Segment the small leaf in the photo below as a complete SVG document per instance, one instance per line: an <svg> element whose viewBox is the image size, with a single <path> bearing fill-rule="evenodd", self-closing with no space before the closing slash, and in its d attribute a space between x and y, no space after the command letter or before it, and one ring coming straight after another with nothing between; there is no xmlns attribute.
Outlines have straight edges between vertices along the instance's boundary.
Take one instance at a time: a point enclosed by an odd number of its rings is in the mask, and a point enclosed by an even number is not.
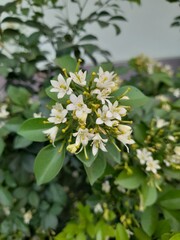
<svg viewBox="0 0 180 240"><path fill-rule="evenodd" d="M0 203L5 206L11 206L13 202L13 199L11 193L5 188L1 186L0 187Z"/></svg>
<svg viewBox="0 0 180 240"><path fill-rule="evenodd" d="M80 153L76 154L77 158L87 167L90 167L93 163L97 157L97 155L94 156L92 152L92 147L88 146L87 145L86 150L88 158L87 160L84 153L84 151L83 149Z"/></svg>
<svg viewBox="0 0 180 240"><path fill-rule="evenodd" d="M109 19L111 22L111 20L115 20L126 21L126 20L123 16L119 15L115 16L114 16Z"/></svg>
<svg viewBox="0 0 180 240"><path fill-rule="evenodd" d="M153 205L152 207L148 207L142 214L141 219L141 224L144 231L150 236L152 236L155 231L158 219L158 215L157 210Z"/></svg>
<svg viewBox="0 0 180 240"><path fill-rule="evenodd" d="M26 89L21 87L9 86L7 90L8 97L16 104L22 106L26 106L28 102L30 95L30 94Z"/></svg>
<svg viewBox="0 0 180 240"><path fill-rule="evenodd" d="M174 210L180 210L180 190L171 190L163 194L163 196L159 198L159 202L161 206L167 209Z"/></svg>
<svg viewBox="0 0 180 240"><path fill-rule="evenodd" d="M146 208L147 206L151 206L152 205L156 202L157 198L157 191L156 187L152 186L148 186L147 182L145 182L142 187L142 193L143 207Z"/></svg>
<svg viewBox="0 0 180 240"><path fill-rule="evenodd" d="M38 154L35 160L34 169L35 174L37 182L39 185L51 181L58 173L61 169L62 168L65 156L65 149L62 142L61 142L55 147L54 147L51 145L49 145L41 149L41 150ZM59 152L60 148L62 150Z"/></svg>
<svg viewBox="0 0 180 240"><path fill-rule="evenodd" d="M116 240L129 240L128 235L123 225L119 223L118 223L116 227Z"/></svg>
<svg viewBox="0 0 180 240"><path fill-rule="evenodd" d="M128 189L135 189L137 188L143 183L144 179L144 175L142 171L137 168L133 167L129 170L131 170L131 172L130 174L127 170L123 170L116 179L115 181L115 185L116 184Z"/></svg>
<svg viewBox="0 0 180 240"><path fill-rule="evenodd" d="M74 72L76 68L77 63L75 59L68 55L58 58L55 59L55 63L62 69L64 68L68 71L66 72Z"/></svg>
<svg viewBox="0 0 180 240"><path fill-rule="evenodd" d="M5 147L5 144L2 138L0 138L0 157L1 155L2 154Z"/></svg>
<svg viewBox="0 0 180 240"><path fill-rule="evenodd" d="M80 39L80 41L86 41L93 40L97 40L97 37L93 35L89 34L85 36Z"/></svg>
<svg viewBox="0 0 180 240"><path fill-rule="evenodd" d="M22 124L22 125L18 133L20 135L27 139L32 141L43 142L47 140L47 138L43 131L48 129L52 127L54 125L50 123L45 123L43 122L48 120L45 118L32 118L27 120Z"/></svg>
<svg viewBox="0 0 180 240"><path fill-rule="evenodd" d="M98 178L102 176L105 170L106 166L106 161L101 153L99 153L96 159L90 167L87 167L84 165L87 175L91 185L93 185Z"/></svg>
<svg viewBox="0 0 180 240"><path fill-rule="evenodd" d="M131 86L124 86L120 88L118 89L120 90L115 91L112 95L117 98L119 97L127 91L127 94L124 95L130 98L129 99L125 99L119 100L119 103L123 105L126 105L134 107L139 107L145 104L149 99L149 98L144 95L140 90L135 87ZM129 88L129 92L128 90Z"/></svg>

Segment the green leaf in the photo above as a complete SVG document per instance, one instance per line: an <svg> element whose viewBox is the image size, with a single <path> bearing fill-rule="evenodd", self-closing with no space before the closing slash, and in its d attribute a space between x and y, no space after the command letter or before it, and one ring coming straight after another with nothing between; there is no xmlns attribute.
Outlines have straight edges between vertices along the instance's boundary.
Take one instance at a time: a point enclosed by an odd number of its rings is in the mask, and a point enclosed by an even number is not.
<svg viewBox="0 0 180 240"><path fill-rule="evenodd" d="M169 221L170 220L164 219L160 221L159 220L156 227L155 236L157 237L161 237L163 234L168 233L172 230L171 229Z"/></svg>
<svg viewBox="0 0 180 240"><path fill-rule="evenodd" d="M39 185L51 181L58 173L61 169L62 168L65 156L65 149L62 142L61 142L55 147L54 147L51 145L49 145L43 148L38 154L35 160L34 169L35 175L37 182Z"/></svg>
<svg viewBox="0 0 180 240"><path fill-rule="evenodd" d="M55 63L62 69L64 68L68 71L66 72L74 72L76 68L77 63L75 59L68 55L58 58L55 59Z"/></svg>
<svg viewBox="0 0 180 240"><path fill-rule="evenodd" d="M36 208L38 207L40 199L38 195L35 191L34 191L30 192L30 193L28 197L28 201L30 204L32 206Z"/></svg>
<svg viewBox="0 0 180 240"><path fill-rule="evenodd" d="M111 20L115 20L126 21L126 20L123 16L119 15L115 16L114 16L109 19L111 22Z"/></svg>
<svg viewBox="0 0 180 240"><path fill-rule="evenodd" d="M180 99L179 99L172 104L173 107L180 108Z"/></svg>
<svg viewBox="0 0 180 240"><path fill-rule="evenodd" d="M150 236L152 236L155 231L158 219L158 215L157 210L153 205L152 207L145 208L147 209L142 213L141 218L141 224L144 231Z"/></svg>
<svg viewBox="0 0 180 240"><path fill-rule="evenodd" d="M143 94L140 90L135 87L131 86L122 86L124 87L120 87L119 90L115 91L112 95L116 98L120 97L123 94L127 91L128 92L124 95L129 97L129 99L127 99L119 100L119 103L126 106L126 105L134 107L139 107L144 105L149 99L148 97Z"/></svg>
<svg viewBox="0 0 180 240"><path fill-rule="evenodd" d="M119 151L115 146L113 143L114 142L108 141L106 145L107 150L108 151L103 153L105 158L106 158L106 159L111 161L111 160L119 164L120 164L121 160L120 152Z"/></svg>
<svg viewBox="0 0 180 240"><path fill-rule="evenodd" d="M114 29L115 27L116 35L119 35L121 32L121 30L119 26L115 24L113 24Z"/></svg>
<svg viewBox="0 0 180 240"><path fill-rule="evenodd" d="M8 76L9 70L7 66L0 66L0 76L3 76L5 78Z"/></svg>
<svg viewBox="0 0 180 240"><path fill-rule="evenodd" d="M86 149L87 154L88 158L87 160L85 156L84 150L83 149L80 153L76 154L77 158L87 167L90 167L93 163L97 157L97 155L94 156L92 152L92 148L91 146L87 146Z"/></svg>
<svg viewBox="0 0 180 240"><path fill-rule="evenodd" d="M0 203L5 206L11 206L13 203L13 199L11 193L5 188L1 186L0 187Z"/></svg>
<svg viewBox="0 0 180 240"><path fill-rule="evenodd" d="M176 234L169 239L170 240L180 240L180 233L178 233Z"/></svg>
<svg viewBox="0 0 180 240"><path fill-rule="evenodd" d="M163 193L163 196L159 198L159 202L161 206L167 209L173 210L177 210L179 209L180 211L180 190L169 190L171 191L167 191L164 195Z"/></svg>
<svg viewBox="0 0 180 240"><path fill-rule="evenodd" d="M17 23L22 24L23 22L20 18L14 17L7 17L3 19L2 22L3 23L5 22L8 23L6 22L11 23Z"/></svg>
<svg viewBox="0 0 180 240"><path fill-rule="evenodd" d="M134 234L137 239L138 240L151 240L151 239L142 229L138 228L134 228L133 230Z"/></svg>
<svg viewBox="0 0 180 240"><path fill-rule="evenodd" d="M145 208L152 205L156 202L157 198L157 191L156 187L152 186L149 186L147 182L145 182L142 187L142 195L143 207Z"/></svg>
<svg viewBox="0 0 180 240"><path fill-rule="evenodd" d="M171 226L171 230L174 231L179 231L180 233L180 212L176 210L169 210L163 209L163 212L165 219L169 220L169 222Z"/></svg>
<svg viewBox="0 0 180 240"><path fill-rule="evenodd" d="M7 90L8 97L16 104L22 106L26 106L28 102L30 95L30 94L26 89L21 87L9 86Z"/></svg>
<svg viewBox="0 0 180 240"><path fill-rule="evenodd" d="M18 132L24 120L20 117L14 117L10 119L6 122L5 128L9 130L10 131L14 132Z"/></svg>
<svg viewBox="0 0 180 240"><path fill-rule="evenodd" d="M92 186L98 178L102 176L105 170L106 166L106 161L103 156L102 153L99 152L99 153L96 159L90 167L88 167L84 165L89 181Z"/></svg>
<svg viewBox="0 0 180 240"><path fill-rule="evenodd" d="M97 40L97 37L93 35L89 34L85 36L80 39L80 41L86 41L93 40Z"/></svg>
<svg viewBox="0 0 180 240"><path fill-rule="evenodd" d="M0 138L0 157L1 155L2 154L5 147L5 144L2 138Z"/></svg>
<svg viewBox="0 0 180 240"><path fill-rule="evenodd" d="M119 223L118 223L116 227L116 240L129 240L128 235L123 225Z"/></svg>
<svg viewBox="0 0 180 240"><path fill-rule="evenodd" d="M118 176L115 181L115 185L116 184L128 189L136 189L143 183L144 179L144 175L142 171L137 168L133 167L129 170L132 172L128 172L127 170L123 170Z"/></svg>
<svg viewBox="0 0 180 240"><path fill-rule="evenodd" d="M45 93L46 91L47 96L54 100L54 101L58 102L62 104L66 104L65 105L67 104L67 99L68 101L69 97L70 96L66 95L62 98L60 99L57 98L57 93L56 92L52 92L50 91L52 87L53 86L48 86L50 87L46 88Z"/></svg>
<svg viewBox="0 0 180 240"><path fill-rule="evenodd" d="M43 142L47 140L47 138L43 131L48 129L54 126L50 123L45 123L43 122L48 120L45 118L32 118L27 120L22 124L22 125L18 133L18 134L31 141Z"/></svg>
<svg viewBox="0 0 180 240"><path fill-rule="evenodd" d="M138 143L142 144L144 141L146 137L146 133L147 127L142 123L138 123L140 124L134 124L133 129L133 135L136 141L138 141Z"/></svg>
<svg viewBox="0 0 180 240"><path fill-rule="evenodd" d="M29 140L24 138L25 137L17 136L16 136L13 143L13 148L16 149L26 148L28 146L33 142Z"/></svg>

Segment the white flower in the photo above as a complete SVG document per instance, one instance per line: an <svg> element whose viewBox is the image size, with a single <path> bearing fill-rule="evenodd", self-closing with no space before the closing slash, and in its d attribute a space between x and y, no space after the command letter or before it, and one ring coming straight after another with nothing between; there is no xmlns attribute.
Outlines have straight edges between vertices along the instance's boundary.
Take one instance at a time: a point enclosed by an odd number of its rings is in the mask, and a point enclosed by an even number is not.
<svg viewBox="0 0 180 240"><path fill-rule="evenodd" d="M24 223L29 224L31 219L32 219L32 213L30 209L29 211L28 211L23 215L24 221Z"/></svg>
<svg viewBox="0 0 180 240"><path fill-rule="evenodd" d="M78 73L74 73L70 72L69 74L70 74L71 81L72 80L77 84L81 86L85 86L86 84L86 71L83 73L81 69Z"/></svg>
<svg viewBox="0 0 180 240"><path fill-rule="evenodd" d="M109 101L108 100L109 112L111 115L112 113L112 118L119 120L121 120L121 116L125 116L127 111L124 107L120 106L118 106L118 101L115 101L113 104Z"/></svg>
<svg viewBox="0 0 180 240"><path fill-rule="evenodd" d="M2 104L4 105L0 106L0 118L4 119L8 117L9 114L10 113L6 110L8 106L6 104Z"/></svg>
<svg viewBox="0 0 180 240"><path fill-rule="evenodd" d="M60 103L56 103L51 110L50 117L48 119L49 122L56 124L58 124L66 122L67 119L66 116L68 112L66 108L65 110L62 105Z"/></svg>
<svg viewBox="0 0 180 240"><path fill-rule="evenodd" d="M64 97L65 93L66 94L70 95L72 93L72 89L69 86L71 82L71 80L69 77L66 81L64 78L60 73L58 76L57 82L56 80L51 80L51 85L54 87L49 91L52 92L57 92L58 94L57 93L57 98L59 98L59 99Z"/></svg>
<svg viewBox="0 0 180 240"><path fill-rule="evenodd" d="M146 171L149 171L154 173L155 174L156 174L158 169L162 169L161 168L159 164L159 161L158 160L148 159L150 160L146 161Z"/></svg>
<svg viewBox="0 0 180 240"><path fill-rule="evenodd" d="M173 142L177 141L176 140L174 136L170 135L169 137L168 135L168 139Z"/></svg>
<svg viewBox="0 0 180 240"><path fill-rule="evenodd" d="M120 141L126 146L128 153L129 151L129 149L126 144L133 144L136 142L132 139L131 138L132 129L131 127L126 125L120 124L118 127L119 130L121 134L120 133L117 137L117 139Z"/></svg>
<svg viewBox="0 0 180 240"><path fill-rule="evenodd" d="M157 128L161 128L169 124L170 123L166 121L163 119L157 118L156 122L156 126Z"/></svg>
<svg viewBox="0 0 180 240"><path fill-rule="evenodd" d="M140 162L143 166L147 161L152 159L152 153L150 152L145 148L141 149L143 150L139 149L135 150L137 151L137 156L140 161Z"/></svg>
<svg viewBox="0 0 180 240"><path fill-rule="evenodd" d="M175 154L179 156L180 156L180 146L176 146L174 149Z"/></svg>
<svg viewBox="0 0 180 240"><path fill-rule="evenodd" d="M40 112L38 113L33 113L33 117L36 118L41 118L42 117L42 113Z"/></svg>
<svg viewBox="0 0 180 240"><path fill-rule="evenodd" d="M91 140L94 135L95 134L90 133L88 129L86 127L85 129L79 128L78 131L79 132L73 133L74 138L75 136L76 138L75 144L78 145L83 144L81 145L86 146L88 144L89 140Z"/></svg>
<svg viewBox="0 0 180 240"><path fill-rule="evenodd" d="M94 212L97 213L103 213L103 209L100 203L97 203L94 207Z"/></svg>
<svg viewBox="0 0 180 240"><path fill-rule="evenodd" d="M92 91L91 90L91 94L97 94L97 99L101 101L103 105L104 103L105 105L106 100L107 102L109 97L110 98L109 94L111 93L111 89L107 88L109 89L105 89L99 90L101 89L96 89Z"/></svg>
<svg viewBox="0 0 180 240"><path fill-rule="evenodd" d="M4 206L3 209L5 215L8 216L10 215L10 208L6 206Z"/></svg>
<svg viewBox="0 0 180 240"><path fill-rule="evenodd" d="M72 94L70 97L70 99L71 103L66 107L67 109L68 110L73 111L74 109L75 113L75 114L77 118L83 120L81 121L85 122L88 114L92 112L92 110L88 108L86 104L83 101L83 96L81 95L80 94L77 98L76 95Z"/></svg>
<svg viewBox="0 0 180 240"><path fill-rule="evenodd" d="M178 89L174 89L173 94L176 98L179 98L180 96L180 88L176 88Z"/></svg>
<svg viewBox="0 0 180 240"><path fill-rule="evenodd" d="M97 112L98 114L98 118L96 120L96 124L100 125L104 123L105 124L110 127L112 127L113 123L114 122L110 120L112 120L112 115L109 111L109 109L107 105L103 105L102 110L100 109L99 108Z"/></svg>
<svg viewBox="0 0 180 240"><path fill-rule="evenodd" d="M102 151L107 152L107 150L104 143L105 143L109 140L107 139L103 139L100 135L99 133L96 133L92 139L93 141L91 145L93 145L92 147L92 151L94 156L97 154L99 147Z"/></svg>
<svg viewBox="0 0 180 240"><path fill-rule="evenodd" d="M100 66L98 74L99 78L95 78L94 81L95 83L96 81L96 87L102 89L102 88L109 89L107 88L113 89L116 85L116 84L113 80L116 75L116 74L113 73L115 72L111 72L105 71L105 73L101 67Z"/></svg>
<svg viewBox="0 0 180 240"><path fill-rule="evenodd" d="M58 127L56 126L53 127L47 130L44 130L43 133L47 135L51 143L54 145L54 144L58 130Z"/></svg>
<svg viewBox="0 0 180 240"><path fill-rule="evenodd" d="M106 181L102 183L102 191L106 192L104 193L109 193L111 188L110 184L108 180L106 180Z"/></svg>

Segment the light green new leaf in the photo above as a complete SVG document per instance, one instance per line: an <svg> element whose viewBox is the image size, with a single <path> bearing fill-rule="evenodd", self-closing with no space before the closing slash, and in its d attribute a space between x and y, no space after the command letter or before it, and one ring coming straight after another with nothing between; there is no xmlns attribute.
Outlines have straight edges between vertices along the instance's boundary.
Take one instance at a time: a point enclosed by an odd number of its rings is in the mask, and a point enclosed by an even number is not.
<svg viewBox="0 0 180 240"><path fill-rule="evenodd" d="M129 240L128 235L126 231L126 230L122 224L118 223L116 227L116 240Z"/></svg>
<svg viewBox="0 0 180 240"><path fill-rule="evenodd" d="M76 68L77 63L75 59L68 55L58 58L55 59L55 63L61 68L63 68L61 69L65 68L67 72L74 72Z"/></svg>
<svg viewBox="0 0 180 240"><path fill-rule="evenodd" d="M54 126L50 123L45 123L43 122L48 120L45 118L32 118L27 120L22 124L22 125L18 133L20 135L27 139L32 141L43 142L47 140L47 138L43 131L48 129Z"/></svg>
<svg viewBox="0 0 180 240"><path fill-rule="evenodd" d="M77 158L87 167L90 167L93 163L97 157L97 155L94 156L92 153L92 147L88 146L87 145L86 150L88 158L89 159L86 159L85 154L83 149L80 153L76 154Z"/></svg>
<svg viewBox="0 0 180 240"><path fill-rule="evenodd" d="M102 176L105 170L106 166L106 161L104 157L103 158L103 154L99 153L96 159L90 167L88 167L85 165L84 165L89 181L92 186L98 178Z"/></svg>
<svg viewBox="0 0 180 240"><path fill-rule="evenodd" d="M51 181L58 173L61 169L62 168L65 156L65 149L62 142L61 142L55 147L54 147L51 145L49 145L41 149L41 150L38 154L35 160L34 169L35 175L37 182L39 185Z"/></svg>
<svg viewBox="0 0 180 240"><path fill-rule="evenodd" d="M158 215L157 210L154 206L150 206L152 207L149 207L142 213L141 218L141 224L144 231L150 236L155 232L158 219Z"/></svg>
<svg viewBox="0 0 180 240"><path fill-rule="evenodd" d="M131 86L125 86L121 87L116 91L112 94L115 98L114 100L119 97L127 91L128 92L124 95L129 97L129 99L125 99L119 100L119 103L126 106L137 107L143 106L149 99L148 97L143 94L140 90L135 87Z"/></svg>
<svg viewBox="0 0 180 240"><path fill-rule="evenodd" d="M144 180L144 175L142 171L137 168L133 167L131 169L132 172L130 173L126 171L128 170L123 170L118 176L115 181L115 185L116 184L128 189L135 189L139 187L142 183Z"/></svg>
<svg viewBox="0 0 180 240"><path fill-rule="evenodd" d="M180 233L178 233L176 234L169 239L170 240L180 240Z"/></svg>

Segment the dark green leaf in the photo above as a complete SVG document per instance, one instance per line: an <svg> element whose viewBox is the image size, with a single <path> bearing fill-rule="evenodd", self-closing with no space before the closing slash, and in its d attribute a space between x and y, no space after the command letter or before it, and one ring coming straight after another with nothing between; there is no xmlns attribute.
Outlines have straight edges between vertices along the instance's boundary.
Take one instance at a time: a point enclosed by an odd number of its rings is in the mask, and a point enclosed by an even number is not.
<svg viewBox="0 0 180 240"><path fill-rule="evenodd" d="M5 144L2 138L0 138L0 157L1 155L2 154L5 147Z"/></svg>
<svg viewBox="0 0 180 240"><path fill-rule="evenodd" d="M89 181L92 186L98 178L102 176L105 170L106 166L106 161L101 153L99 153L96 159L90 167L87 167L84 165Z"/></svg>
<svg viewBox="0 0 180 240"><path fill-rule="evenodd" d="M87 167L90 167L93 163L97 157L97 155L94 156L92 152L92 148L91 146L87 146L86 149L87 154L88 158L87 160L85 156L84 150L83 149L80 153L76 154L77 158Z"/></svg>
<svg viewBox="0 0 180 240"><path fill-rule="evenodd" d="M180 190L171 190L167 192L163 195L163 196L159 198L159 202L161 206L167 209L173 210L177 210L178 208L180 211Z"/></svg>
<svg viewBox="0 0 180 240"><path fill-rule="evenodd" d="M149 207L142 213L141 218L141 224L144 231L150 236L152 236L155 231L158 220L158 216L157 209L153 206L151 207Z"/></svg>
<svg viewBox="0 0 180 240"><path fill-rule="evenodd" d="M65 156L65 149L62 142L61 142L55 147L54 147L51 145L49 145L43 148L38 154L35 160L34 170L36 178L38 184L41 184L46 183L50 181L58 174L61 169L62 168Z"/></svg>
<svg viewBox="0 0 180 240"><path fill-rule="evenodd" d="M0 186L0 203L5 206L11 206L13 203L13 199L11 193L4 187Z"/></svg>
<svg viewBox="0 0 180 240"><path fill-rule="evenodd" d="M68 71L66 72L74 72L76 68L77 63L75 59L68 55L66 56L65 56L58 58L55 59L55 63L62 69L66 68L65 69Z"/></svg>
<svg viewBox="0 0 180 240"><path fill-rule="evenodd" d="M24 122L23 123L18 133L18 134L31 141L35 141L40 142L46 141L47 139L46 135L42 132L54 126L50 123L44 123L48 121L47 120L46 118L32 118L30 119L29 119Z"/></svg>
<svg viewBox="0 0 180 240"><path fill-rule="evenodd" d="M16 104L22 106L26 106L30 97L30 93L24 88L21 87L9 86L7 90L8 97Z"/></svg>
<svg viewBox="0 0 180 240"><path fill-rule="evenodd" d="M93 35L89 34L85 36L80 39L79 41L86 41L93 40L97 40L97 37Z"/></svg>

